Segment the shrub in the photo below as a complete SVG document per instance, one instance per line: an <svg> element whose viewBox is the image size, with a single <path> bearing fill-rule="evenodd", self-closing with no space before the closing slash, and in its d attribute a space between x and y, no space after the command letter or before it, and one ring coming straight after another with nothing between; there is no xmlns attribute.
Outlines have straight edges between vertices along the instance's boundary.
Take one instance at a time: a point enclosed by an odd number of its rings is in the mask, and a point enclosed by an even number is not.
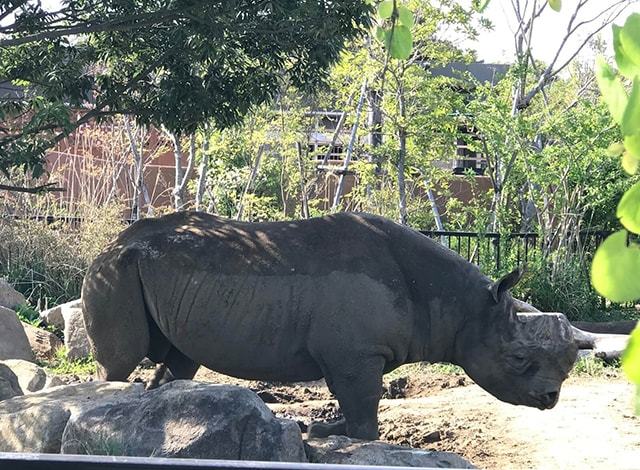
<svg viewBox="0 0 640 470"><path fill-rule="evenodd" d="M561 262L554 262L548 259L534 259L529 265L525 276L516 291L521 297L543 311L552 312L563 312L570 320L579 321L577 320L589 321L601 319L602 301L591 286L588 269L588 264L579 256L562 256ZM550 256L561 256L559 253Z"/></svg>
<svg viewBox="0 0 640 470"><path fill-rule="evenodd" d="M28 298L30 304L42 309L79 298L84 275L91 262L106 245L124 227L119 206L106 206L85 211L86 216L77 227L61 221L48 224L44 221L26 220L3 220L0 226L0 276L4 277Z"/></svg>

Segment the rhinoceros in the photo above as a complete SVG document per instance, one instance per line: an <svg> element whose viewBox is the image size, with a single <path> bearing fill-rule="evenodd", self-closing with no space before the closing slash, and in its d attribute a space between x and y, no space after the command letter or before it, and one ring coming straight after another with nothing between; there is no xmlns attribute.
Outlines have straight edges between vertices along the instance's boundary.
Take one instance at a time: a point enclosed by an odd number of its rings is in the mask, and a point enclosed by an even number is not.
<svg viewBox="0 0 640 470"><path fill-rule="evenodd" d="M100 254L87 272L82 291L84 319L101 380L125 380L145 356L161 366L153 386L172 379L192 379L200 365L237 378L289 382L323 379L338 401L345 419L337 423L312 425L308 434L318 437L337 433L368 440L378 438L377 412L384 374L403 364L418 362L445 362L460 365L476 383L502 401L545 409L555 406L561 386L576 359L577 350L568 321L561 315L517 315L509 290L520 279L518 270L493 283L474 265L420 233L381 217L364 214L343 213L301 221L243 223L198 212L184 212L135 222Z"/></svg>

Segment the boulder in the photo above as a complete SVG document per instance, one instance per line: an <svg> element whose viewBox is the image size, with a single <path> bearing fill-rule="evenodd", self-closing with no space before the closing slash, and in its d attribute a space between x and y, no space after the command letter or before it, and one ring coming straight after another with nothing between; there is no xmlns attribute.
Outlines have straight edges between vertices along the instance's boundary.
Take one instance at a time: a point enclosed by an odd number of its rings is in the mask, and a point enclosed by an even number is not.
<svg viewBox="0 0 640 470"><path fill-rule="evenodd" d="M70 417L77 415L83 408L136 396L144 392L142 384L133 384L117 382L87 382L79 384L57 387L27 395L16 397L0 402L0 452L10 452L59 453L64 429Z"/></svg>
<svg viewBox="0 0 640 470"><path fill-rule="evenodd" d="M0 307L4 307L10 309L14 309L18 306L26 303L26 299L21 293L17 291L4 279L0 278Z"/></svg>
<svg viewBox="0 0 640 470"><path fill-rule="evenodd" d="M463 469L476 468L457 454L446 452L424 450L390 444L379 441L363 441L349 438L345 436L330 436L325 439L309 439L305 443L308 458L311 463L334 464L417 467L440 468L459 468Z"/></svg>
<svg viewBox="0 0 640 470"><path fill-rule="evenodd" d="M64 332L64 343L67 349L67 359L74 360L85 358L90 355L90 346L85 326L81 308L69 308L64 310L64 317L65 321Z"/></svg>
<svg viewBox="0 0 640 470"><path fill-rule="evenodd" d="M7 366L1 363L0 364L0 401L1 401L18 396L23 395L18 379L15 373Z"/></svg>
<svg viewBox="0 0 640 470"><path fill-rule="evenodd" d="M48 331L36 327L27 323L21 322L31 348L36 358L41 361L46 361L52 359L55 355L57 349L63 347L63 342L54 334Z"/></svg>
<svg viewBox="0 0 640 470"><path fill-rule="evenodd" d="M21 359L29 361L34 361L34 355L32 351L27 337L23 327L17 315L14 311L4 307L0 307L0 360L11 359Z"/></svg>
<svg viewBox="0 0 640 470"><path fill-rule="evenodd" d="M0 363L10 368L17 377L20 387L25 394L35 392L43 389L47 381L47 375L44 369L31 362L17 359L10 359L0 362Z"/></svg>
<svg viewBox="0 0 640 470"><path fill-rule="evenodd" d="M46 324L54 327L62 331L65 326L65 316L68 315L67 310L74 308L82 308L81 298L71 301L41 312L40 317Z"/></svg>
<svg viewBox="0 0 640 470"><path fill-rule="evenodd" d="M208 384L179 380L125 401L89 408L71 418L64 432L62 446L62 453L114 455L273 461L306 462L301 434L298 425L292 421L277 419L262 401L250 390L236 386Z"/></svg>

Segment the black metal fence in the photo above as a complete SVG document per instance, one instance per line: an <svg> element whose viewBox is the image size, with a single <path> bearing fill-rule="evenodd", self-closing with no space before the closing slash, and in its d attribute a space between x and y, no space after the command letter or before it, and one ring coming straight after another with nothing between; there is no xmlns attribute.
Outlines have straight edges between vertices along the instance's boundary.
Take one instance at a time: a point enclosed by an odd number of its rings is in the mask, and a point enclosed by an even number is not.
<svg viewBox="0 0 640 470"><path fill-rule="evenodd" d="M485 269L495 269L497 273L505 268L505 262L510 266L525 265L532 261L534 256L538 256L549 242L545 240L537 233L513 233L506 235L498 233L485 233L462 231L419 231L424 235L437 240L469 261ZM596 249L611 232L601 231L581 232L571 248L575 250L580 249L589 254L594 253Z"/></svg>

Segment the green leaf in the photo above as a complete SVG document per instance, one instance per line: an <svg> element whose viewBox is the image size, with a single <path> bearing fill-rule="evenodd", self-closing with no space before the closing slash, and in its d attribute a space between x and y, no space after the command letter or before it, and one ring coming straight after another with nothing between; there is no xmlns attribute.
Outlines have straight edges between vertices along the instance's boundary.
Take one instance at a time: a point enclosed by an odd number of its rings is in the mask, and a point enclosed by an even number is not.
<svg viewBox="0 0 640 470"><path fill-rule="evenodd" d="M551 8L557 12L560 12L562 7L562 1L560 0L548 0L548 3Z"/></svg>
<svg viewBox="0 0 640 470"><path fill-rule="evenodd" d="M414 18L413 13L406 7L402 5L397 7L398 15L398 19L400 23L408 28L412 28L414 24Z"/></svg>
<svg viewBox="0 0 640 470"><path fill-rule="evenodd" d="M387 19L391 17L393 13L394 2L392 0L388 0L380 3L378 7L378 16L382 19Z"/></svg>
<svg viewBox="0 0 640 470"><path fill-rule="evenodd" d="M387 40L387 36L389 32L390 31L382 27L378 26L375 31L375 36L377 40L381 42L386 44Z"/></svg>
<svg viewBox="0 0 640 470"><path fill-rule="evenodd" d="M600 246L595 253L591 268L591 280L594 287L601 295L615 302L628 302L640 298L640 260L640 247L636 244L627 244L627 231L621 229L607 238Z"/></svg>
<svg viewBox="0 0 640 470"><path fill-rule="evenodd" d="M623 135L627 136L640 133L640 78L636 77L633 82L633 86L623 115L621 124Z"/></svg>
<svg viewBox="0 0 640 470"><path fill-rule="evenodd" d="M628 60L633 62L636 66L640 66L640 13L634 13L629 16L619 34L619 40L625 55Z"/></svg>
<svg viewBox="0 0 640 470"><path fill-rule="evenodd" d="M622 159L622 166L625 171L630 175L632 175L636 173L640 164L640 161L628 152L624 152Z"/></svg>
<svg viewBox="0 0 640 470"><path fill-rule="evenodd" d="M629 135L624 137L624 147L631 155L633 157L640 160L640 132L633 135Z"/></svg>
<svg viewBox="0 0 640 470"><path fill-rule="evenodd" d="M640 234L640 181L626 191L619 202L616 214L625 228L633 233ZM640 280L640 271L638 277ZM640 287L640 282L638 282L638 286Z"/></svg>
<svg viewBox="0 0 640 470"><path fill-rule="evenodd" d="M613 24L613 42L616 64L621 74L630 79L633 79L636 75L640 73L640 67L631 60L630 59L625 52L620 39L620 34L623 28Z"/></svg>
<svg viewBox="0 0 640 470"><path fill-rule="evenodd" d="M405 25L396 25L387 37L389 43L389 52L392 57L398 59L406 59L410 57L413 45L411 32Z"/></svg>
<svg viewBox="0 0 640 470"><path fill-rule="evenodd" d="M632 331L626 348L622 356L622 369L631 382L640 385L640 324Z"/></svg>
<svg viewBox="0 0 640 470"><path fill-rule="evenodd" d="M622 155L625 150L625 148L624 144L620 142L617 142L612 144L608 147L606 152L607 156L613 157L617 157L621 155Z"/></svg>
<svg viewBox="0 0 640 470"><path fill-rule="evenodd" d="M615 122L621 124L623 117L628 100L626 92L620 79L603 57L598 57L596 64L596 77L603 99L607 105L610 112Z"/></svg>

